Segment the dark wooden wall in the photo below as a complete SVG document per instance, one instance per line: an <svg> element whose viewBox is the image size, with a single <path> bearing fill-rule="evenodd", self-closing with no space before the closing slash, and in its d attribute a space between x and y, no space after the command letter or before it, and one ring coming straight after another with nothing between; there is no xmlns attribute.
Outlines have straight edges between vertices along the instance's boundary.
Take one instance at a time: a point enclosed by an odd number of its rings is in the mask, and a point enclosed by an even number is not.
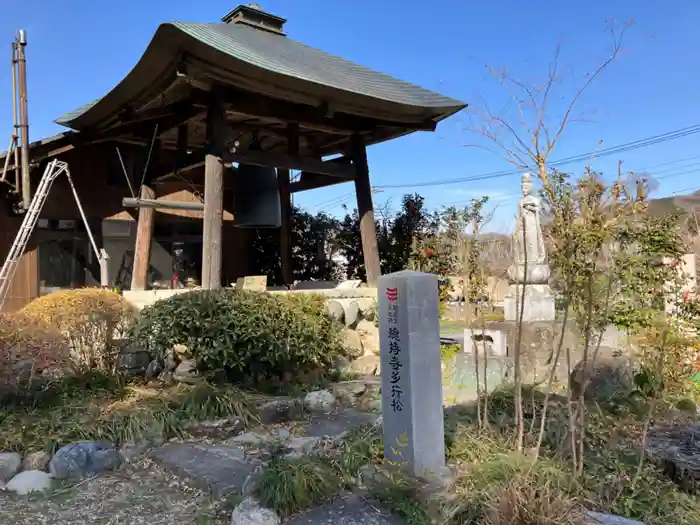
<svg viewBox="0 0 700 525"><path fill-rule="evenodd" d="M101 246L101 223L103 219L135 221L139 210L122 208L122 198L132 196L119 163L114 145L99 144L70 151L61 155L59 159L67 162L85 212L98 245ZM251 232L233 227L232 205L233 196L230 188L226 188L224 199L224 247L222 277L225 285L235 281L237 277L253 273L249 245ZM38 257L37 240L39 233L34 234L18 268L3 311L12 311L20 308L39 295ZM80 220L80 215L67 179L61 175L55 182L40 217L48 219ZM155 184L156 199L199 202L194 193L203 194L203 189L177 179L168 182ZM4 197L0 196L0 265L4 262L21 222L21 217L12 217L8 212L9 207ZM201 225L202 212L159 210L156 214L156 224L184 220L198 220ZM138 193L142 172L138 169L132 178L132 188ZM33 185L37 185L43 173L43 167L32 172ZM197 173L189 173L197 180ZM48 233L41 232L42 238Z"/></svg>

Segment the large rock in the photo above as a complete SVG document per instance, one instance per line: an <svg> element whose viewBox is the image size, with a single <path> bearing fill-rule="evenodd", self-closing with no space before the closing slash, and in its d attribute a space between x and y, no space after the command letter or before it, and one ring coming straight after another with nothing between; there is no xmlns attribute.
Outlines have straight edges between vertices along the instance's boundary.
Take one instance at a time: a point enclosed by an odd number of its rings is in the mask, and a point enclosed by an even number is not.
<svg viewBox="0 0 700 525"><path fill-rule="evenodd" d="M379 355L380 350L379 347L379 329L372 321L363 320L357 325L356 330L359 335L362 342L365 355L371 355L369 354Z"/></svg>
<svg viewBox="0 0 700 525"><path fill-rule="evenodd" d="M387 509L371 502L357 495L352 495L348 497L338 498L330 502L302 513L294 517L287 522L288 525L385 525L397 525L405 523L405 520L401 520Z"/></svg>
<svg viewBox="0 0 700 525"><path fill-rule="evenodd" d="M189 434L195 437L206 437L218 439L226 438L240 433L245 427L245 421L241 418L234 416L227 418L221 418L214 420L197 421L187 425L187 430Z"/></svg>
<svg viewBox="0 0 700 525"><path fill-rule="evenodd" d="M298 420L303 418L304 414L304 410L303 403L300 399L288 397L284 397L271 400L262 404L258 408L258 412L262 423L267 424L271 424Z"/></svg>
<svg viewBox="0 0 700 525"><path fill-rule="evenodd" d="M173 373L176 369L180 362L180 360L174 349L170 348L165 354L164 365L164 371L167 373Z"/></svg>
<svg viewBox="0 0 700 525"><path fill-rule="evenodd" d="M594 363L587 362L585 369L582 361L577 364L571 374L570 381L572 392L575 397L579 396L584 387L586 380L588 381L584 396L589 399L599 401L608 401L617 396L630 393L634 388L634 370L632 362L627 358L598 357Z"/></svg>
<svg viewBox="0 0 700 525"><path fill-rule="evenodd" d="M124 342L121 346L120 352L117 357L116 364L116 370L122 375L126 377L136 377L145 375L151 359L149 352L139 348L128 342Z"/></svg>
<svg viewBox="0 0 700 525"><path fill-rule="evenodd" d="M337 321L343 323L345 318L345 311L341 303L335 300L331 300L326 303L325 308L325 312L326 316L332 320Z"/></svg>
<svg viewBox="0 0 700 525"><path fill-rule="evenodd" d="M178 443L172 442L156 449L152 453L153 459L162 467L180 476L186 477L197 487L212 493L217 498L224 498L233 493L240 493L251 475L261 463L254 458L247 459L245 448L240 444L232 444Z"/></svg>
<svg viewBox="0 0 700 525"><path fill-rule="evenodd" d="M342 401L350 402L354 402L368 390L367 384L363 381L355 380L344 381L330 385L330 390L334 396Z"/></svg>
<svg viewBox="0 0 700 525"><path fill-rule="evenodd" d="M311 412L329 413L336 405L336 400L332 393L327 390L319 390L317 391L309 392L304 399L304 407Z"/></svg>
<svg viewBox="0 0 700 525"><path fill-rule="evenodd" d="M358 358L364 355L364 349L362 340L359 333L357 331L349 329L345 329L343 335L343 344L349 356L353 358Z"/></svg>
<svg viewBox="0 0 700 525"><path fill-rule="evenodd" d="M188 359L180 362L173 373L173 379L179 382L190 384L197 384L201 382L202 378L197 369L195 360Z"/></svg>
<svg viewBox="0 0 700 525"><path fill-rule="evenodd" d="M362 375L373 375L379 372L378 371L380 366L380 358L376 355L366 355L351 362L348 368L349 371L355 374Z"/></svg>
<svg viewBox="0 0 700 525"><path fill-rule="evenodd" d="M163 372L164 368L160 361L156 359L151 361L147 367L145 372L145 376L147 380L154 379L156 378Z"/></svg>
<svg viewBox="0 0 700 525"><path fill-rule="evenodd" d="M50 454L44 451L38 451L29 454L25 457L22 466L22 470L32 470L45 471L51 458Z"/></svg>
<svg viewBox="0 0 700 525"><path fill-rule="evenodd" d="M49 463L49 471L52 477L59 479L78 477L97 474L104 471L118 468L122 461L120 454L116 447L111 443L98 441L98 442L87 441L67 445L58 450Z"/></svg>
<svg viewBox="0 0 700 525"><path fill-rule="evenodd" d="M675 426L663 426L653 427L648 431L645 450L650 459L663 468L667 475L680 484L686 490L690 492L696 492L700 486L700 423Z"/></svg>
<svg viewBox="0 0 700 525"><path fill-rule="evenodd" d="M43 492L51 488L51 476L46 472L35 470L28 470L20 473L13 477L6 486L7 490L17 493L19 495L26 495L33 492Z"/></svg>
<svg viewBox="0 0 700 525"><path fill-rule="evenodd" d="M641 522L618 516L596 512L586 512L585 518L586 520L586 525L645 525Z"/></svg>
<svg viewBox="0 0 700 525"><path fill-rule="evenodd" d="M188 359L192 358L192 354L187 346L183 344L175 344L172 348L173 352L182 360Z"/></svg>
<svg viewBox="0 0 700 525"><path fill-rule="evenodd" d="M344 318L346 327L355 327L360 319L361 315L360 307L356 301L350 301L345 308L345 314Z"/></svg>
<svg viewBox="0 0 700 525"><path fill-rule="evenodd" d="M22 459L19 454L11 452L4 453L0 453L0 483L5 483L13 477L20 470L22 463Z"/></svg>
<svg viewBox="0 0 700 525"><path fill-rule="evenodd" d="M257 500L251 497L247 497L240 502L233 511L231 518L231 525L281 525L281 520L274 511L261 507Z"/></svg>

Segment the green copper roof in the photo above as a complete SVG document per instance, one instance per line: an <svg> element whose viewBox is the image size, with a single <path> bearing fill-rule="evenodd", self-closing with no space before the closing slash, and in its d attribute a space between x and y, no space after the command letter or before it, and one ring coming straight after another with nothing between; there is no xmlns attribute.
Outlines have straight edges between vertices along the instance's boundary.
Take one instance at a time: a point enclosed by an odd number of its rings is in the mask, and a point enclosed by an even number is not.
<svg viewBox="0 0 700 525"><path fill-rule="evenodd" d="M240 24L190 23L174 23L175 26L196 39L222 52L272 72L300 79L345 91L407 105L434 107L465 106L462 102L452 99L316 49L286 37L259 30Z"/></svg>
<svg viewBox="0 0 700 525"><path fill-rule="evenodd" d="M423 117L439 120L464 108L464 103L310 47L284 36L240 24L210 23L175 23L161 25L138 64L121 83L101 99L61 116L56 122L78 130L98 123L100 118L129 104L132 98L141 94L156 82L156 70L176 60L178 52L189 54L218 52L224 55L216 66L235 71L236 63L259 70L261 75L275 74L285 77L291 81L307 83L310 89L331 89L338 95L346 94L389 104L393 110L399 105L414 112L420 107Z"/></svg>

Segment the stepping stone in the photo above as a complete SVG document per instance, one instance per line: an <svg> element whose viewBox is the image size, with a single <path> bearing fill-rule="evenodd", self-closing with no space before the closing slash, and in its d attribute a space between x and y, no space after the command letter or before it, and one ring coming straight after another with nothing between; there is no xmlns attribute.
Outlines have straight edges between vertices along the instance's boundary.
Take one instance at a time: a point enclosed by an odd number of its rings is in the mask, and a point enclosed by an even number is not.
<svg viewBox="0 0 700 525"><path fill-rule="evenodd" d="M367 502L357 495L345 496L324 505L312 509L287 521L284 525L405 525L405 522L401 521L387 511Z"/></svg>
<svg viewBox="0 0 700 525"><path fill-rule="evenodd" d="M372 424L376 421L378 415L358 411L350 409L346 409L335 413L327 414L316 414L312 417L304 435L310 437L322 437L326 436L335 437L359 427L363 425Z"/></svg>
<svg viewBox="0 0 700 525"><path fill-rule="evenodd" d="M224 445L208 445L196 443L169 443L151 452L156 463L178 475L189 478L199 488L210 492L216 497L224 497L232 492L241 490L249 476L261 462L257 460L247 460L243 447Z"/></svg>

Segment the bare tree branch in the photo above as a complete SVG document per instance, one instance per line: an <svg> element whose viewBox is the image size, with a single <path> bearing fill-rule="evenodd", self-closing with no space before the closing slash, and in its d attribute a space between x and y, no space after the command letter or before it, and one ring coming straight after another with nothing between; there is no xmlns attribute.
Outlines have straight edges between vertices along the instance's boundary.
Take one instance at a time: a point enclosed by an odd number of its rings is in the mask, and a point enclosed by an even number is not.
<svg viewBox="0 0 700 525"><path fill-rule="evenodd" d="M569 117L581 96L592 83L616 58L621 47L622 40L626 31L629 26L625 25L621 31L619 37L616 37L613 27L609 29L613 39L613 45L612 52L609 58L602 63L598 67L588 78L578 90L572 99L568 107L553 139L548 142L547 149L545 153L545 157L551 152L559 140L565 128L569 121Z"/></svg>

